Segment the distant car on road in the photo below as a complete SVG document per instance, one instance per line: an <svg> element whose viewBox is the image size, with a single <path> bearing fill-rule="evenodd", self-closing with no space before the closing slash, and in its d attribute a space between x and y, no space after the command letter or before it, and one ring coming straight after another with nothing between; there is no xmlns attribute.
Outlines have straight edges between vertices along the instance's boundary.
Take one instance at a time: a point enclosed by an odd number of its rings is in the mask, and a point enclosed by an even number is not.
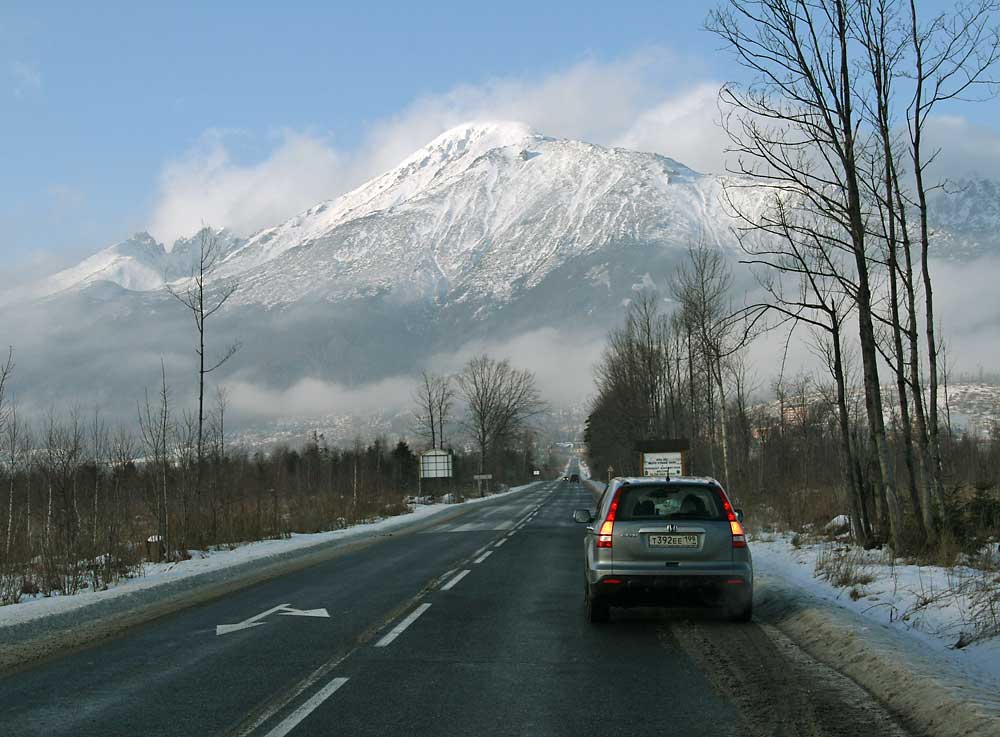
<svg viewBox="0 0 1000 737"><path fill-rule="evenodd" d="M572 483L579 483L580 479L579 474L575 473L574 473L569 476L569 481Z"/></svg>
<svg viewBox="0 0 1000 737"><path fill-rule="evenodd" d="M589 524L584 542L586 615L590 622L608 622L610 606L660 606L706 604L722 607L733 621L749 621L752 617L753 565L742 522L742 511L734 509L720 484L712 478L677 477L673 478L616 478L608 485L595 510L581 509L573 513L576 522Z"/></svg>

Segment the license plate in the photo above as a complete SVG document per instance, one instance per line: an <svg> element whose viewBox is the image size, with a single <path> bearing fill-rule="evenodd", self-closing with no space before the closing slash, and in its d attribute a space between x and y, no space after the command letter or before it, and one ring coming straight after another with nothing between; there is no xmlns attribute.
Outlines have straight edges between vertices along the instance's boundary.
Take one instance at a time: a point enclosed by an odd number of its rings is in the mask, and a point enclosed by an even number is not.
<svg viewBox="0 0 1000 737"><path fill-rule="evenodd" d="M651 547L687 547L694 548L698 547L698 536L694 534L650 534L648 540Z"/></svg>

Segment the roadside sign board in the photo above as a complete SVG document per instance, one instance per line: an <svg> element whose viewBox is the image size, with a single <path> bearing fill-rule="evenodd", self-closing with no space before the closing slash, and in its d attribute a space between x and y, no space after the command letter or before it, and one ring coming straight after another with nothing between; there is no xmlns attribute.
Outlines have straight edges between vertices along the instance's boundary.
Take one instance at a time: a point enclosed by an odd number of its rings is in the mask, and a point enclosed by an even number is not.
<svg viewBox="0 0 1000 737"><path fill-rule="evenodd" d="M453 472L452 455L448 451L436 449L424 452L420 456L420 477L424 479L435 478L452 478Z"/></svg>
<svg viewBox="0 0 1000 737"><path fill-rule="evenodd" d="M492 474L480 474L474 475L473 479L477 481L488 480L492 480L493 476Z"/></svg>
<svg viewBox="0 0 1000 737"><path fill-rule="evenodd" d="M659 477L673 477L683 475L683 455L681 450L672 452L648 452L642 453L642 467L644 476Z"/></svg>

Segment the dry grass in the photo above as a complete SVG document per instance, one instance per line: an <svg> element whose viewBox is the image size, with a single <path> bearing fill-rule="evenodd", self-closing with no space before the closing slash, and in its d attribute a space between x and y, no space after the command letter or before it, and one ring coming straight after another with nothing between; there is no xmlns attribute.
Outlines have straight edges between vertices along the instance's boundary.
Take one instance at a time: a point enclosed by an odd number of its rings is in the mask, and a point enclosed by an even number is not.
<svg viewBox="0 0 1000 737"><path fill-rule="evenodd" d="M839 588L855 587L868 585L875 580L868 563L865 559L862 551L852 547L840 545L829 545L822 548L817 557L814 570L815 575L828 581L833 585Z"/></svg>

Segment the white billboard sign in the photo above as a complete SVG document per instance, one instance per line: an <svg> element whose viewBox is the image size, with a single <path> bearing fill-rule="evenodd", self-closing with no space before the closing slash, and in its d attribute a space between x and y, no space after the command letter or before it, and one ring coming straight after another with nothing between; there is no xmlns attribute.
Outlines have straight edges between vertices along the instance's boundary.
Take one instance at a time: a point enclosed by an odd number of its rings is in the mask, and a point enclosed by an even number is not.
<svg viewBox="0 0 1000 737"><path fill-rule="evenodd" d="M420 477L425 479L430 478L452 478L453 474L452 454L447 451L441 450L430 450L421 454L420 459Z"/></svg>
<svg viewBox="0 0 1000 737"><path fill-rule="evenodd" d="M643 475L653 477L673 477L682 475L682 452L648 452L642 454Z"/></svg>

